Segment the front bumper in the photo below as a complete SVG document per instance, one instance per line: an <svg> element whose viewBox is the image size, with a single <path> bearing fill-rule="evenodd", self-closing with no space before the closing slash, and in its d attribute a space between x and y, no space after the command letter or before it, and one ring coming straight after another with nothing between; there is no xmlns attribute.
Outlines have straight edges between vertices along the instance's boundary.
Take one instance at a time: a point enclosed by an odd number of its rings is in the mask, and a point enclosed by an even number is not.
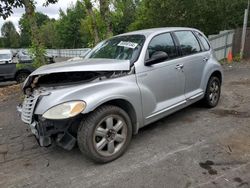
<svg viewBox="0 0 250 188"><path fill-rule="evenodd" d="M31 131L35 136L40 146L45 147L51 146L53 142L54 142L61 147L67 150L71 150L75 145L76 141L76 134L78 126L79 121L80 121L79 117L63 120L49 120L45 119L38 115L36 115L33 119L32 123L28 124L25 122L29 127ZM22 107L20 104L17 108L17 111L22 114Z"/></svg>

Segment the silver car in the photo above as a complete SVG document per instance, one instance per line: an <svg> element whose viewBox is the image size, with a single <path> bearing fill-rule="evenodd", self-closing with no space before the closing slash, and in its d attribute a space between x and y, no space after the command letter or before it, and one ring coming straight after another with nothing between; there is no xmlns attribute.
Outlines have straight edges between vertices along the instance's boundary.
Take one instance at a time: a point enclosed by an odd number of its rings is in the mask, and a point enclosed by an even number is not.
<svg viewBox="0 0 250 188"><path fill-rule="evenodd" d="M221 65L217 62L208 40L199 30L188 28L157 28L132 32L116 36L100 43L82 60L51 64L40 68L35 71L26 79L23 88L26 97L18 109L21 113L21 118L24 123L28 124L41 146L49 146L54 143L68 150L72 149L77 143L81 151L87 156L97 162L109 162L121 156L127 148L133 135L137 134L139 129L164 117L196 102L202 100L207 107L211 108L216 106L219 100L223 75Z"/></svg>

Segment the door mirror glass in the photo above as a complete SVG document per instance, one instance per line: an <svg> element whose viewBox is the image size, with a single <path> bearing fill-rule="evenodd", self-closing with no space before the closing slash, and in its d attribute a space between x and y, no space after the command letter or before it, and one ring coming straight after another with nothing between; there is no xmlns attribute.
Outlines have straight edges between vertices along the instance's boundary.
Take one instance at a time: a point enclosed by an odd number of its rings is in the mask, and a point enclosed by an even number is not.
<svg viewBox="0 0 250 188"><path fill-rule="evenodd" d="M145 64L146 66L150 66L150 65L158 63L163 61L167 59L168 59L168 54L165 52L161 51L157 51L153 53L150 59L146 60Z"/></svg>

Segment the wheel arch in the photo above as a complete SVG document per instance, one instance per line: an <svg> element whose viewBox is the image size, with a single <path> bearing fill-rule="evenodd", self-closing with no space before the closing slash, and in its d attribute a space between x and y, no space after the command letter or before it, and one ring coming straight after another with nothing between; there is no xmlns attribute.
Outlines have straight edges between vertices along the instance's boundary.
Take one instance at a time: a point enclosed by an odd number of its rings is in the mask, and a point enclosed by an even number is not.
<svg viewBox="0 0 250 188"><path fill-rule="evenodd" d="M107 101L101 104L94 109L96 109L100 107L100 106L107 105L113 105L118 107L122 109L127 113L128 113L129 116L131 120L133 132L134 135L138 133L138 124L136 112L132 104L128 101L124 99L113 99L108 101Z"/></svg>
<svg viewBox="0 0 250 188"><path fill-rule="evenodd" d="M21 70L17 70L15 74L15 77L14 77L16 80L17 75L21 73L26 73L31 74L32 72L30 70L26 69L19 69Z"/></svg>
<svg viewBox="0 0 250 188"><path fill-rule="evenodd" d="M208 80L212 77L214 76L218 78L219 78L221 84L223 80L222 73L218 70L217 70L213 72L210 76Z"/></svg>
<svg viewBox="0 0 250 188"><path fill-rule="evenodd" d="M215 76L219 78L221 84L223 81L223 74L221 70L217 69L213 70L212 71L207 73L202 82L203 83L202 85L202 89L203 87L204 91L206 91L207 85L209 81L212 76Z"/></svg>

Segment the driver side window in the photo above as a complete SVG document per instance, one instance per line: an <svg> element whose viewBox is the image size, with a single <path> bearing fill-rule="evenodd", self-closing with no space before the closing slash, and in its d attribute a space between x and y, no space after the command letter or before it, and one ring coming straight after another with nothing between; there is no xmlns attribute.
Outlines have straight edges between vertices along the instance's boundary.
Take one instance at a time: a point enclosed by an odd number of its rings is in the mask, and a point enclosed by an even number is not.
<svg viewBox="0 0 250 188"><path fill-rule="evenodd" d="M165 33L156 36L152 39L148 47L147 52L147 58L145 59L150 59L154 53L158 51L162 51L168 54L168 60L177 57L177 52L176 47L172 38L171 34L169 33Z"/></svg>

